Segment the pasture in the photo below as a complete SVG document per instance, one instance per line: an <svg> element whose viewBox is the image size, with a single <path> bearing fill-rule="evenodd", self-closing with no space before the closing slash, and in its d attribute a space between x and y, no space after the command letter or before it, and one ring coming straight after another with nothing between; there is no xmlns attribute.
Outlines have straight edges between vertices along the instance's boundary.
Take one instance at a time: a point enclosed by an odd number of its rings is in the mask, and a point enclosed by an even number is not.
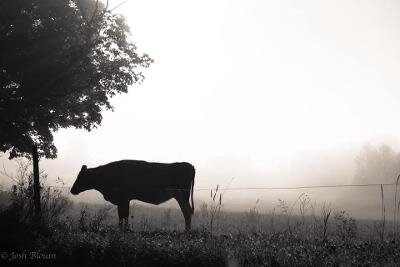
<svg viewBox="0 0 400 267"><path fill-rule="evenodd" d="M400 240L397 226L393 221L373 220L356 220L345 211L334 210L327 204L312 206L307 195L301 194L295 205L282 201L273 211L265 212L258 209L256 204L245 212L236 212L224 210L223 200L215 189L208 202L198 203L193 220L193 230L185 233L183 217L179 209L146 206L131 201L129 229L122 231L117 227L118 218L115 206L73 202L64 195L62 191L44 187L42 197L43 215L39 223L32 218L32 204L29 200L30 186L20 185L7 192L3 192L0 219L2 237L0 243L2 254L2 264L27 264L48 265L77 264L91 266L268 266L296 266L301 265L324 266L329 265L340 266L357 265L380 266L394 266L400 263ZM28 258L32 251L42 256L37 259Z"/></svg>
<svg viewBox="0 0 400 267"><path fill-rule="evenodd" d="M400 266L400 123L400 75L400 1L347 0L343 1L184 1L74 0L0 0L0 166L0 266L219 266Z"/></svg>

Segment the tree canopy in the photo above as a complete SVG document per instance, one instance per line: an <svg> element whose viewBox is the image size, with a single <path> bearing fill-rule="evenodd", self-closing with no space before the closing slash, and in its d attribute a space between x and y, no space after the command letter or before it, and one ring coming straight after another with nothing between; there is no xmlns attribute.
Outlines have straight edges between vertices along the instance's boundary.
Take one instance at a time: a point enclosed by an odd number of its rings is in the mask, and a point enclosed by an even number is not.
<svg viewBox="0 0 400 267"><path fill-rule="evenodd" d="M53 142L53 132L60 128L73 127L90 130L102 122L101 109L112 109L109 98L120 93L126 93L129 85L140 82L145 78L140 71L151 64L152 60L148 55L138 53L135 45L131 39L127 23L121 15L115 14L100 2L93 0L1 0L0 6L0 152L10 151L10 158L30 155L33 144L37 145L40 157L56 158L57 150Z"/></svg>

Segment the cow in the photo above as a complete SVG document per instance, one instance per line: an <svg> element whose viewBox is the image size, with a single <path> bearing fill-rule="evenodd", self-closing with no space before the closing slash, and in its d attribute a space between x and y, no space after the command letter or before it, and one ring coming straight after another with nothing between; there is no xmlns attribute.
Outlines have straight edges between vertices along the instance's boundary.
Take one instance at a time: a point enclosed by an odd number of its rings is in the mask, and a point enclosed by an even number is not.
<svg viewBox="0 0 400 267"><path fill-rule="evenodd" d="M104 199L118 206L119 225L123 228L128 227L129 207L129 202L134 199L148 203L157 205L173 198L177 201L183 214L185 221L185 229L190 231L191 225L191 219L194 212L193 193L195 169L191 164L186 162L172 163L158 163L135 160L121 160L94 168L89 168L85 165L83 165L70 191L74 195L87 190L94 189L102 193ZM189 201L191 195L191 206Z"/></svg>

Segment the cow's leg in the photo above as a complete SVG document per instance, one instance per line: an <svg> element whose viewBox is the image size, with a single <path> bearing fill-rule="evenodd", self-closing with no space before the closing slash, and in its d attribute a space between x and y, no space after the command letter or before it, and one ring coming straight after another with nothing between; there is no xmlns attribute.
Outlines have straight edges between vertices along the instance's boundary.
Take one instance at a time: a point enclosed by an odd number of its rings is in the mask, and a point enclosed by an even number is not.
<svg viewBox="0 0 400 267"><path fill-rule="evenodd" d="M176 199L180 207L184 217L185 221L185 230L187 231L191 229L191 224L192 210L190 206L189 201L179 197L176 198Z"/></svg>
<svg viewBox="0 0 400 267"><path fill-rule="evenodd" d="M119 227L124 230L128 227L129 208L129 200L121 200L118 205L119 226Z"/></svg>
<svg viewBox="0 0 400 267"><path fill-rule="evenodd" d="M118 205L118 210L119 224L119 228L122 229L123 221L123 216L122 218L123 211L122 213L123 207L123 206L120 202Z"/></svg>

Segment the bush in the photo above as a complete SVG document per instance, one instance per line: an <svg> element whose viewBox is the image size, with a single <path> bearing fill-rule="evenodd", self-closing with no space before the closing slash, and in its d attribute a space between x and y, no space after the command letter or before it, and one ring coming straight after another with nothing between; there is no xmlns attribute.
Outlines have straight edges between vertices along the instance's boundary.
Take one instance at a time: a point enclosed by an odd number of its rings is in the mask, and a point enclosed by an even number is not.
<svg viewBox="0 0 400 267"><path fill-rule="evenodd" d="M63 195L61 190L55 189L45 185L46 174L41 173L41 205L42 213L40 218L35 218L33 199L33 176L29 169L29 162L22 161L18 161L18 169L15 177L16 183L10 190L10 204L2 210L0 214L0 228L3 233L0 244L4 248L17 248L21 246L32 246L36 236L39 234L49 235L54 229L62 227L64 223L64 214L72 205L71 201Z"/></svg>
<svg viewBox="0 0 400 267"><path fill-rule="evenodd" d="M357 225L355 219L350 216L346 211L341 211L339 212L335 212L334 217L336 229L336 234L340 239L345 240L351 240L355 238L356 238L357 232Z"/></svg>

